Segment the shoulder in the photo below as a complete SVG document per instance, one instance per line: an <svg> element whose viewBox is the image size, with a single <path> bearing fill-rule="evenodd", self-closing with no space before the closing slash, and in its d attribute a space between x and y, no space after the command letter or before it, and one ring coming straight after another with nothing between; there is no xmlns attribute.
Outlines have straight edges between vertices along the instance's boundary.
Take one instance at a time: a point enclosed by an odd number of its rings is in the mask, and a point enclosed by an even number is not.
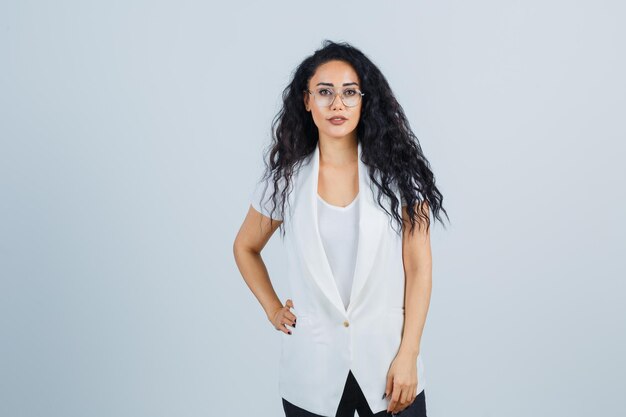
<svg viewBox="0 0 626 417"><path fill-rule="evenodd" d="M276 181L275 182L272 176L266 177L265 175L261 175L254 184L249 194L249 200L254 209L266 216L281 221L283 220L280 210L282 194L286 182L283 176ZM275 193L276 189L279 192Z"/></svg>
<svg viewBox="0 0 626 417"><path fill-rule="evenodd" d="M259 175L249 194L249 199L252 206L259 212L276 220L284 220L280 212L283 196L287 198L291 197L291 192L298 189L303 179L311 172L310 165L312 158L312 153L295 163L289 181L286 180L285 175L280 175L278 179L274 180L273 174L267 175L266 171ZM285 201L285 210L289 204L289 201Z"/></svg>

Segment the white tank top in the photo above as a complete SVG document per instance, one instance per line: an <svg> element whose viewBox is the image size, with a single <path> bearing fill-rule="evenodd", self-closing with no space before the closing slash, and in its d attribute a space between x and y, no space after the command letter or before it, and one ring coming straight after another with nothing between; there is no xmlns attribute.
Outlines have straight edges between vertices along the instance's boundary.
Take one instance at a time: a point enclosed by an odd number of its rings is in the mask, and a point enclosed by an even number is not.
<svg viewBox="0 0 626 417"><path fill-rule="evenodd" d="M319 229L325 252L331 268L335 281L346 310L350 301L357 250L359 215L358 205L360 192L349 205L342 207L329 204L317 194Z"/></svg>

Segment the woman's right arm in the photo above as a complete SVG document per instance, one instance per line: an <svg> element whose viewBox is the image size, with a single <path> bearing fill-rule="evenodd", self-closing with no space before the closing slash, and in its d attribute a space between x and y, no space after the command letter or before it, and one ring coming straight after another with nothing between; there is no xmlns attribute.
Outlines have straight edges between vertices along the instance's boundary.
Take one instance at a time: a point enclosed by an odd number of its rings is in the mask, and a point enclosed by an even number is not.
<svg viewBox="0 0 626 417"><path fill-rule="evenodd" d="M261 251L283 221L273 220L270 226L270 218L258 212L251 204L234 242L233 249L235 261L240 272L246 283L263 308L269 321L273 324L276 329L287 333L291 331L284 324L294 325L295 315L288 310L294 305L289 299L284 307L272 286L266 266L261 257Z"/></svg>

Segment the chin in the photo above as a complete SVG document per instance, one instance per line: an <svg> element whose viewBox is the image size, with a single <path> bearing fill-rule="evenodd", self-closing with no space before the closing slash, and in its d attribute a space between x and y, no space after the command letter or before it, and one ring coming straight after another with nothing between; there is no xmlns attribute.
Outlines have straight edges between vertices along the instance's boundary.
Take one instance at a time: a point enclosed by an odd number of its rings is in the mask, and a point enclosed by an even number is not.
<svg viewBox="0 0 626 417"><path fill-rule="evenodd" d="M356 128L356 125L355 127L343 126L337 126L337 129L328 129L326 133L330 136L338 136L338 137L347 135L353 132Z"/></svg>
<svg viewBox="0 0 626 417"><path fill-rule="evenodd" d="M343 138L348 135L353 131L351 130L344 130L346 131L338 132L326 132L326 135L329 137L336 138L334 139L339 139Z"/></svg>

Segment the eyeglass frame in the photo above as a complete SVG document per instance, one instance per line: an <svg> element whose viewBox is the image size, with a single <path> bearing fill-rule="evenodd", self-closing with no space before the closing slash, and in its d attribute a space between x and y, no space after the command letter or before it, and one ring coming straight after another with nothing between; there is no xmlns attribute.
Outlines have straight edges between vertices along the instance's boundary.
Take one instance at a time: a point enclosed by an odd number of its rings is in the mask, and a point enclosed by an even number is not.
<svg viewBox="0 0 626 417"><path fill-rule="evenodd" d="M341 94L337 94L334 89L327 87L324 88L327 89L331 89L333 92L333 96L334 94L333 100L329 103L329 107L333 104L337 96L339 96L341 101L343 105L350 108L358 106L361 101L362 102L363 97L365 94L360 89L356 88L345 88L345 89L341 91ZM348 106L343 100L343 92L348 89L352 89L357 91L360 95L360 101L356 105L352 106ZM308 88L304 90L304 91L314 96L315 103L319 105L317 102L317 97L316 99L315 94L318 92L311 92Z"/></svg>

